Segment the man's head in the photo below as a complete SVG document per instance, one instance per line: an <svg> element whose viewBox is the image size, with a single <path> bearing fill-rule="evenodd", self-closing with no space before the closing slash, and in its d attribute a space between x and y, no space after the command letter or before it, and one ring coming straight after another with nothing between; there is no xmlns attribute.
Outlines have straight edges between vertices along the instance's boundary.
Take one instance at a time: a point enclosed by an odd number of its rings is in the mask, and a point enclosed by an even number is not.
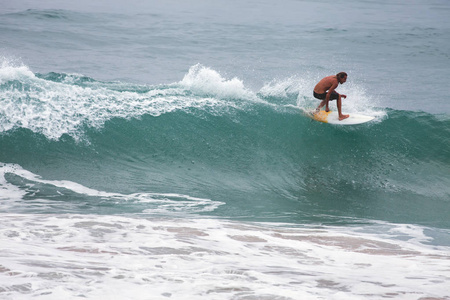
<svg viewBox="0 0 450 300"><path fill-rule="evenodd" d="M347 73L345 72L338 72L340 73L336 74L336 76L340 84L342 84L346 82L347 78Z"/></svg>

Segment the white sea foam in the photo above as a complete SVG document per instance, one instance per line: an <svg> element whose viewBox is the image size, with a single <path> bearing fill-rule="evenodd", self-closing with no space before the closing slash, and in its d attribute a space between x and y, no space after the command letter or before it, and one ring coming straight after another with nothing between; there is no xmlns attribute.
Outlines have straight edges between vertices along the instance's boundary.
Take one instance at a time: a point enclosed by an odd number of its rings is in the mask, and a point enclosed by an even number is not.
<svg viewBox="0 0 450 300"><path fill-rule="evenodd" d="M10 88L3 88L0 97L2 104L0 108L0 132L5 132L14 128L21 127L43 134L51 139L58 139L65 133L77 139L82 136L83 125L100 129L105 122L115 117L124 118L137 118L145 114L156 116L178 110L187 110L194 108L214 110L215 107L233 106L233 102L223 101L219 97L238 97L243 93L248 93L238 79L227 81L220 77L217 72L196 66L192 68L181 83L165 86L145 87L146 92L141 92L143 85L136 91L123 90L124 83L106 83L96 82L87 84L83 86L73 84L73 76L69 76L62 83L39 78L25 66L16 66L4 61L0 70L0 83L8 84ZM200 92L201 96L191 94L196 91ZM187 87L191 87L194 91L186 91Z"/></svg>
<svg viewBox="0 0 450 300"><path fill-rule="evenodd" d="M2 214L0 226L0 296L4 299L28 299L33 296L42 299L71 299L79 297L87 299L211 299L377 299L385 298L402 299L416 299L430 297L444 299L448 294L450 260L448 247L432 247L422 243L423 228L411 226L405 231L403 225L384 224L378 229L376 224L361 228L321 227L290 227L286 225L245 223L211 219L152 218L148 219L116 216L72 215L36 215ZM401 240L380 231L387 227L403 236Z"/></svg>
<svg viewBox="0 0 450 300"><path fill-rule="evenodd" d="M13 80L18 80L30 78L34 78L34 73L26 66L16 61L2 57L0 60L1 61L0 68L0 84Z"/></svg>
<svg viewBox="0 0 450 300"><path fill-rule="evenodd" d="M14 128L22 127L44 135L50 139L59 139L62 135L67 134L77 139L83 138L83 126L101 128L105 122L113 118L137 118L145 114L156 116L178 110L203 109L211 113L220 113L222 108L245 109L245 102L261 101L256 95L245 87L242 81L236 78L228 80L212 69L199 65L192 66L182 81L166 86L139 86L117 82L115 83L89 82L81 85L75 84L75 77L80 79L81 75L74 75L66 76L63 81L57 82L37 77L28 67L22 65L18 66L4 60L0 70L0 83L10 86L1 90L0 99L2 103L0 107L0 132L5 132Z"/></svg>
<svg viewBox="0 0 450 300"><path fill-rule="evenodd" d="M231 79L226 79L218 72L212 69L199 64L198 64L190 68L188 72L180 83L180 85L197 94L203 94L212 96L223 99L229 98L234 99L257 99L256 95L251 91L245 87L243 81L235 77Z"/></svg>
<svg viewBox="0 0 450 300"><path fill-rule="evenodd" d="M311 94L311 90L310 86L313 85L313 80L306 78L302 78L295 76L293 76L288 78L280 80L281 79L271 81L263 86L260 91L260 94L265 97L272 97L287 98L291 95L298 95L298 97L307 97Z"/></svg>

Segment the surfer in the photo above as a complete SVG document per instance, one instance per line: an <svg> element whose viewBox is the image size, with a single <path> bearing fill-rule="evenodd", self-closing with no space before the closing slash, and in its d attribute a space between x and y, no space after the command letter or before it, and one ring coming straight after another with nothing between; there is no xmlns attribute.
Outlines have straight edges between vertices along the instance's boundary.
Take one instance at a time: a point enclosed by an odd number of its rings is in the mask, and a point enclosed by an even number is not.
<svg viewBox="0 0 450 300"><path fill-rule="evenodd" d="M326 104L326 111L329 112L329 100L337 100L337 105L339 117L339 121L345 119L349 117L349 115L343 115L341 109L341 98L346 98L346 95L337 93L335 90L339 84L345 83L347 79L347 73L341 72L335 75L328 76L320 80L314 88L314 94L313 92L314 97L322 101L317 108L315 112L319 112L322 107Z"/></svg>

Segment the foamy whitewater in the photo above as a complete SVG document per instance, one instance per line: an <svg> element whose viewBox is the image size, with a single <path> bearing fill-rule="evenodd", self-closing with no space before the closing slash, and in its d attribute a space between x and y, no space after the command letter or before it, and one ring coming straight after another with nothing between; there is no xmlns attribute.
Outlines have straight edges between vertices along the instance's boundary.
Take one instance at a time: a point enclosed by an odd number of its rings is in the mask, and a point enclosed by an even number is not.
<svg viewBox="0 0 450 300"><path fill-rule="evenodd" d="M37 2L16 1L0 5L0 145L0 299L190 299L277 300L306 299L450 299L450 107L446 98L450 45L450 5L447 1L381 2L340 1L305 2L179 1L164 3L125 1L63 3L47 0ZM336 126L312 121L303 113L319 105L311 91L320 78L341 71L349 73L348 81L336 89L347 96L343 103L344 112L375 116L375 121L355 126Z"/></svg>

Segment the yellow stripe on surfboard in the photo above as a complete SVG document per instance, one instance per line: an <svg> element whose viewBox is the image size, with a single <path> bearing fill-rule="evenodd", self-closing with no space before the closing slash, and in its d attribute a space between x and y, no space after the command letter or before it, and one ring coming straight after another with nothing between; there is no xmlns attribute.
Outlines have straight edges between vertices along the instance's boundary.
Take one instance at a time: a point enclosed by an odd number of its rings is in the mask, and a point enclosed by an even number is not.
<svg viewBox="0 0 450 300"><path fill-rule="evenodd" d="M331 112L331 110L327 112L323 110L320 111L312 114L312 117L314 120L326 123L328 123L328 116Z"/></svg>

